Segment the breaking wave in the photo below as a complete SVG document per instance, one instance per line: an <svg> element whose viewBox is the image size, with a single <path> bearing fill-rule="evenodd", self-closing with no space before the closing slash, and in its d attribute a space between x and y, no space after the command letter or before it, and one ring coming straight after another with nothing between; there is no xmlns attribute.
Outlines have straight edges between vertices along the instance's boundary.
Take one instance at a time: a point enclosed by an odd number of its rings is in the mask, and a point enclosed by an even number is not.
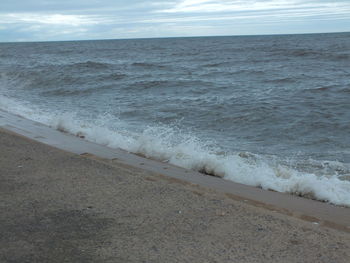
<svg viewBox="0 0 350 263"><path fill-rule="evenodd" d="M338 205L350 206L350 181L344 180L335 172L337 167L345 166L345 164L333 162L323 162L312 160L308 162L315 166L335 166L331 173L317 174L310 172L303 172L289 165L282 162L277 158L272 158L248 152L224 152L212 143L203 141L194 135L183 131L175 126L151 126L141 132L131 132L126 122L107 114L93 120L85 120L72 113L52 113L17 100L0 95L0 109L40 122L59 130L83 137L87 140L93 142L113 148L121 148L130 152L141 154L147 157L197 171L240 183L265 189L294 194L332 203Z"/></svg>

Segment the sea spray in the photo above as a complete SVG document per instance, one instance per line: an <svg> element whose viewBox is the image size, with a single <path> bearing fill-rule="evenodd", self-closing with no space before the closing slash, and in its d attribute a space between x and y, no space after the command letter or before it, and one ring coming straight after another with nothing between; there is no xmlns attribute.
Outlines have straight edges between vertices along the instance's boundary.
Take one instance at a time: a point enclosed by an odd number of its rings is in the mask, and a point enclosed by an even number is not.
<svg viewBox="0 0 350 263"><path fill-rule="evenodd" d="M350 206L350 181L341 180L335 175L324 175L320 176L310 173L303 173L285 165L280 164L276 159L271 160L261 155L250 153L218 153L218 149L202 141L193 135L182 133L178 128L161 126L157 127L149 127L139 134L125 130L122 120L118 125L119 120L108 115L103 115L95 121L87 121L81 120L75 115L70 113L45 115L38 109L33 110L26 106L14 107L23 110L14 112L32 120L41 122L63 132L67 132L93 142L113 148L121 148L130 152L142 154L147 157L197 171L216 176L239 183L259 187L263 189L289 193L329 202L338 205ZM95 125L107 124L114 121L114 129ZM1 99L3 109L13 109L10 107L3 107L5 100ZM7 99L13 106L15 101Z"/></svg>

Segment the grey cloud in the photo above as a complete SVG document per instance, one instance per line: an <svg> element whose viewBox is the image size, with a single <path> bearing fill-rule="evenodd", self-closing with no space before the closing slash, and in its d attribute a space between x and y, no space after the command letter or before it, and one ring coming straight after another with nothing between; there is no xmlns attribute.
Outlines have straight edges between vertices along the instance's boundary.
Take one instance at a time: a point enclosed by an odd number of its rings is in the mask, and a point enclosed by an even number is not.
<svg viewBox="0 0 350 263"><path fill-rule="evenodd" d="M157 6L169 3L172 4L172 1L158 1L136 0L88 0L90 1L82 0L25 0L27 1L19 0L2 0L0 12L4 13L5 12L69 12L76 11L81 12L93 10L99 11L104 10L114 10L112 11L121 10L131 10L141 8L150 10Z"/></svg>
<svg viewBox="0 0 350 263"><path fill-rule="evenodd" d="M336 1L326 0L243 0L171 0L167 1L125 0L32 0L1 0L0 17L0 41L35 40L50 40L116 38L153 37L178 36L235 34L288 33L318 32L322 30L335 31L350 31L350 2L343 0Z"/></svg>

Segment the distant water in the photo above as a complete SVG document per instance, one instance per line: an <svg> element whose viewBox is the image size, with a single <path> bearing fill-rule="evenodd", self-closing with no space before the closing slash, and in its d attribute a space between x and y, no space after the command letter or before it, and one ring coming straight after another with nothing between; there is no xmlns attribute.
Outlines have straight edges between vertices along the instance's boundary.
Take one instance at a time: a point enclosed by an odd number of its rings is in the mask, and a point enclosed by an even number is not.
<svg viewBox="0 0 350 263"><path fill-rule="evenodd" d="M310 197L350 207L350 33L332 34L271 36L190 38L90 41L37 43L0 43L0 108L49 125L58 129L85 136L88 140L113 147L118 147L166 162L212 174L241 183Z"/></svg>

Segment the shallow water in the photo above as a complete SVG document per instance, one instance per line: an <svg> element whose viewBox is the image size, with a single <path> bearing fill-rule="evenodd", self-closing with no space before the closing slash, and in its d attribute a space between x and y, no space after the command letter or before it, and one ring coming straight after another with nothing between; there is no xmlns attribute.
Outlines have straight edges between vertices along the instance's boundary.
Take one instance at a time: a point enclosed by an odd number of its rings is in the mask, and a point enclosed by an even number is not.
<svg viewBox="0 0 350 263"><path fill-rule="evenodd" d="M89 140L114 147L119 147L167 162L221 176L234 181L278 191L307 195L337 204L350 205L350 34L328 34L272 36L187 38L125 40L31 43L0 43L0 108L72 133L81 133Z"/></svg>

